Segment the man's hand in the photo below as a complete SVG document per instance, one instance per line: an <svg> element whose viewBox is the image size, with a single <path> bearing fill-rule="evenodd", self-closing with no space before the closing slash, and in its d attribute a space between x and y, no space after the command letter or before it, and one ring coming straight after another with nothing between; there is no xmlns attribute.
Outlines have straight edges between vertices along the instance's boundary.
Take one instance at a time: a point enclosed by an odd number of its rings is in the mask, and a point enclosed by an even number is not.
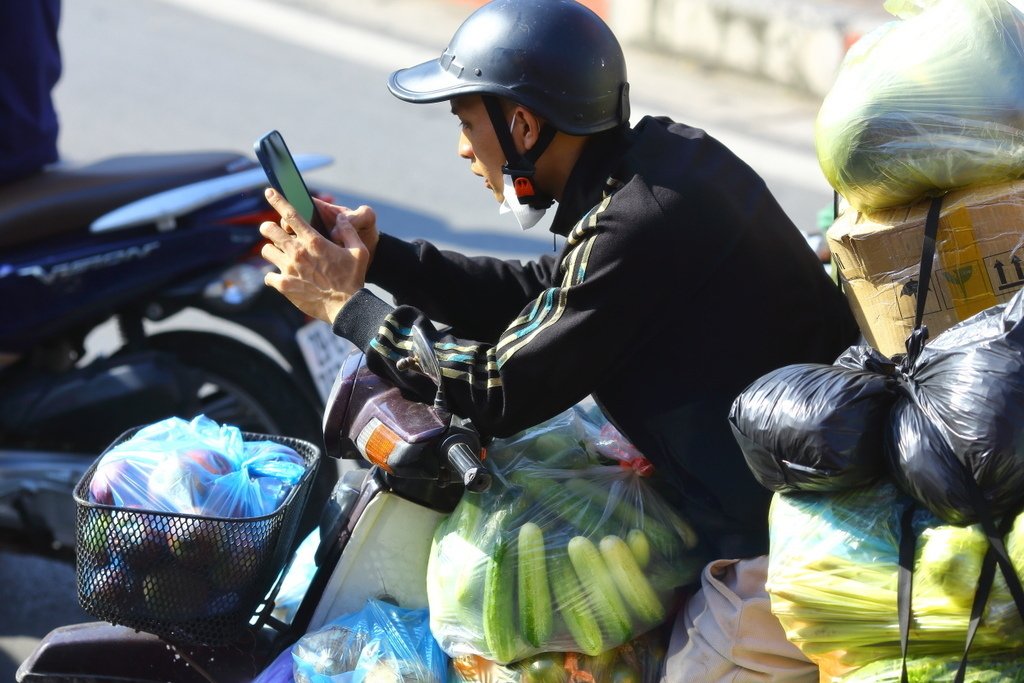
<svg viewBox="0 0 1024 683"><path fill-rule="evenodd" d="M330 227L331 233L331 238L335 243L342 244L341 228L336 228L338 215L344 215L355 229L360 239L369 251L370 262L372 262L378 240L378 234L375 213L371 207L364 205L354 210L344 207L330 204L313 197L314 204L324 220L324 224Z"/></svg>
<svg viewBox="0 0 1024 683"><path fill-rule="evenodd" d="M268 221L260 225L260 233L270 242L261 249L261 255L280 271L266 274L265 283L280 292L299 309L308 315L331 324L348 299L364 285L371 254L348 215L361 222L368 237L372 236L375 248L376 244L375 216L368 206L354 212L321 202L316 205L327 225L333 224L330 241L316 232L281 195L269 188L265 196L281 217L280 224Z"/></svg>

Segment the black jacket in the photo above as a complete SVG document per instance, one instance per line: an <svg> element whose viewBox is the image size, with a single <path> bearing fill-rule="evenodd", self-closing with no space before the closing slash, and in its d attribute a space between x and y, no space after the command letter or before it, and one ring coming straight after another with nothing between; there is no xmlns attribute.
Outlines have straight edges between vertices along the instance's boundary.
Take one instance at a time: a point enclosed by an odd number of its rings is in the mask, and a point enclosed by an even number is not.
<svg viewBox="0 0 1024 683"><path fill-rule="evenodd" d="M802 237L755 172L705 132L663 119L646 117L635 128L603 134L590 141L569 180L551 228L568 239L562 253L530 263L466 256L382 235L367 279L395 295L396 309L363 289L343 308L333 328L368 352L370 367L411 391L424 392L423 377L395 369L395 361L407 354L409 327L434 320L451 326L450 334L433 333L443 369L448 400L456 413L472 418L482 432L501 437L536 424L592 394L611 420L653 462L668 499L691 518L719 556L748 556L766 552L768 491L756 484L729 429L727 416L732 400L752 381L774 368L798 362L831 362L856 339L856 326L846 302Z"/></svg>

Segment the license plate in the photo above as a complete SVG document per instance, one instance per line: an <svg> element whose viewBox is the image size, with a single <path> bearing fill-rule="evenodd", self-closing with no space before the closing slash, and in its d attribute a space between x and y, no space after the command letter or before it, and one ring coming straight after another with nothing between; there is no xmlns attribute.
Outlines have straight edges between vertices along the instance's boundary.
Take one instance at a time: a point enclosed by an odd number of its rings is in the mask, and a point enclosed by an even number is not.
<svg viewBox="0 0 1024 683"><path fill-rule="evenodd" d="M314 381L322 402L326 402L335 379L345 359L353 352L358 352L357 347L347 340L334 334L330 325L322 321L316 320L301 327L296 333L296 339Z"/></svg>

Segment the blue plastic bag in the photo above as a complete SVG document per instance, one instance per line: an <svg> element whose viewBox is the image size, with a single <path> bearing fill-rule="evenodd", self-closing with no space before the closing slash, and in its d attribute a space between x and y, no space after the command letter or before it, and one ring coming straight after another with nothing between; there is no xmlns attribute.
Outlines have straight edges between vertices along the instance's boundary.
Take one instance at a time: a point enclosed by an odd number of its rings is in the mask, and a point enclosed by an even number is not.
<svg viewBox="0 0 1024 683"><path fill-rule="evenodd" d="M294 683L293 662L290 647L279 654L251 683Z"/></svg>
<svg viewBox="0 0 1024 683"><path fill-rule="evenodd" d="M288 446L272 441L245 441L238 427L219 424L201 414L189 421L178 418L169 418L144 427L105 453L100 459L90 480L89 493L92 502L127 508L231 518L259 517L273 513L286 498L292 487L299 483L306 469L303 458Z"/></svg>
<svg viewBox="0 0 1024 683"><path fill-rule="evenodd" d="M319 529L313 529L300 544L296 551L287 571L281 581L281 585L274 602L273 616L277 619L286 623L291 623L314 577L317 567L315 556L321 541Z"/></svg>
<svg viewBox="0 0 1024 683"><path fill-rule="evenodd" d="M447 683L448 660L430 633L428 609L407 609L370 598L361 610L334 620L318 630L302 637L292 648L295 683L362 683L366 681L382 680L424 683Z"/></svg>

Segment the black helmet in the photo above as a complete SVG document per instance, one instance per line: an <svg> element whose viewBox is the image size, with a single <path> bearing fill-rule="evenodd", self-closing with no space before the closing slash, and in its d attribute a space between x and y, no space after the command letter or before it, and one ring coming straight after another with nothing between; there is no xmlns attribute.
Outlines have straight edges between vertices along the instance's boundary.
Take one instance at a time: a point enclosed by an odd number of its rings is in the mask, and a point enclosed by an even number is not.
<svg viewBox="0 0 1024 683"><path fill-rule="evenodd" d="M556 129L572 135L588 135L618 126L629 119L628 88L625 63L621 48L613 33L600 17L574 0L493 0L470 15L458 29L439 59L394 72L390 77L388 87L401 100L418 103L438 102L462 95L478 94L498 96L526 106L548 121Z"/></svg>

